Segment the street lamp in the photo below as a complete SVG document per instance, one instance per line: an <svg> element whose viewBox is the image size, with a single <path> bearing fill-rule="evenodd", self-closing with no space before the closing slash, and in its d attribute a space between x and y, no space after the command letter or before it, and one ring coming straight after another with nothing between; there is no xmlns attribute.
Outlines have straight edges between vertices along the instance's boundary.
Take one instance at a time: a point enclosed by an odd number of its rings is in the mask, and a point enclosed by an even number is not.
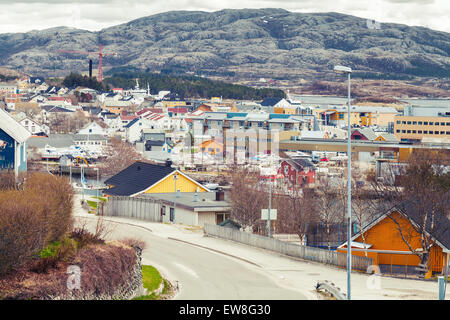
<svg viewBox="0 0 450 320"><path fill-rule="evenodd" d="M179 176L175 173L173 176L175 187L175 192L174 196L175 196L174 204L173 217L169 217L172 218L169 220L174 220L175 216L176 205L177 191L176 184L178 177Z"/></svg>
<svg viewBox="0 0 450 320"><path fill-rule="evenodd" d="M352 72L351 68L343 66L338 66L333 67L335 72L347 74L348 78L348 120L347 131L348 135L347 140L347 151L348 159L347 164L348 168L347 179L347 217L348 230L347 251L347 299L351 300L351 243L351 142L350 109L351 108L350 101L350 76Z"/></svg>
<svg viewBox="0 0 450 320"><path fill-rule="evenodd" d="M99 196L99 168L97 167L93 169L97 172L97 184L96 188L97 204L97 217L99 214L99 205L100 201Z"/></svg>

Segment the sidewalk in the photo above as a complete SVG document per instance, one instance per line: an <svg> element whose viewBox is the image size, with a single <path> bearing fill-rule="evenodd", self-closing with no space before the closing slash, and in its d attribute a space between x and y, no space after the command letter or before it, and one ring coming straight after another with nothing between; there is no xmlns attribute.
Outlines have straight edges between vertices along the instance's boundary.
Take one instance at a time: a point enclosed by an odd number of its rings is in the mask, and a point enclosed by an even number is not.
<svg viewBox="0 0 450 320"><path fill-rule="evenodd" d="M333 282L343 292L347 292L347 275L346 270L335 267L285 256L266 250L245 245L227 240L204 236L201 228L177 224L158 223L119 217L104 217L106 221L129 224L144 228L155 235L161 237L184 242L201 247L206 250L210 250L253 265L276 278L281 286L310 291L312 295L317 281L327 280ZM352 271L351 280L352 299L359 300L399 300L403 299L434 300L438 299L438 286L437 281L403 279L369 275ZM86 213L80 206L80 202L75 201L75 215L95 218L94 215ZM448 293L446 301L450 299Z"/></svg>

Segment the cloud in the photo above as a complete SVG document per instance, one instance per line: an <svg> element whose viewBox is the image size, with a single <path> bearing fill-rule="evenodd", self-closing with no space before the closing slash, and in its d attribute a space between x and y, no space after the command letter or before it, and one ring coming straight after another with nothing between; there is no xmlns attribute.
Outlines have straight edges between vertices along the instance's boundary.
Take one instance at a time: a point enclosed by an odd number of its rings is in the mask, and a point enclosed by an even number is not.
<svg viewBox="0 0 450 320"><path fill-rule="evenodd" d="M139 0L71 0L63 2L54 0L18 0L13 3L9 0L0 0L0 33L13 32L25 32L35 29L39 30L59 26L65 26L95 31L146 16L168 11L177 10L214 11L223 9L264 8L282 8L294 12L338 12L383 22L388 22L427 27L437 30L450 32L450 1L446 0L374 0L370 1L350 0L238 0L223 0L219 1L201 0L155 0L151 1Z"/></svg>

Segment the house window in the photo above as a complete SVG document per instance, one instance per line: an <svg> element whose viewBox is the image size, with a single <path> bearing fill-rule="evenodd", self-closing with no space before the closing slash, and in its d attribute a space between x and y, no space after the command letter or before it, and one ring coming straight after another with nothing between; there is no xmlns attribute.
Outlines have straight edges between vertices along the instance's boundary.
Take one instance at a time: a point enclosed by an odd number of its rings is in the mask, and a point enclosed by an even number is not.
<svg viewBox="0 0 450 320"><path fill-rule="evenodd" d="M418 125L422 125L423 124L421 120L420 122L419 120Z"/></svg>
<svg viewBox="0 0 450 320"><path fill-rule="evenodd" d="M411 121L407 121L407 124L410 125L411 123Z"/></svg>
<svg viewBox="0 0 450 320"><path fill-rule="evenodd" d="M396 133L400 133L400 129L399 131L397 128Z"/></svg>
<svg viewBox="0 0 450 320"><path fill-rule="evenodd" d="M414 125L417 125L417 122L415 121L414 120L412 124Z"/></svg>
<svg viewBox="0 0 450 320"><path fill-rule="evenodd" d="M418 130L418 134L422 134L422 130Z"/></svg>
<svg viewBox="0 0 450 320"><path fill-rule="evenodd" d="M428 134L428 131L426 130L423 131L424 134Z"/></svg>
<svg viewBox="0 0 450 320"><path fill-rule="evenodd" d="M415 134L416 134L416 130L412 130L412 133Z"/></svg>
<svg viewBox="0 0 450 320"><path fill-rule="evenodd" d="M397 124L401 124L401 121L396 121ZM340 116L340 118L341 118L341 117Z"/></svg>
<svg viewBox="0 0 450 320"><path fill-rule="evenodd" d="M426 121L425 120L424 125L428 125L428 122Z"/></svg>
<svg viewBox="0 0 450 320"><path fill-rule="evenodd" d="M339 119L344 119L344 114L340 113L342 114L339 114ZM396 121L398 122L399 125L400 123L400 121Z"/></svg>

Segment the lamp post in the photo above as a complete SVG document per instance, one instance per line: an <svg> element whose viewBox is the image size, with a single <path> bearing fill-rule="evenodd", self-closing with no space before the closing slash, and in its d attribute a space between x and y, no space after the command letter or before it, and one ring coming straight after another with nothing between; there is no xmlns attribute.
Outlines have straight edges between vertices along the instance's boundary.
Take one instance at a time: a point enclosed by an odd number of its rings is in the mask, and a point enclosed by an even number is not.
<svg viewBox="0 0 450 320"><path fill-rule="evenodd" d="M100 204L99 195L99 168L94 168L94 169L97 173L97 184L96 188L97 204L97 217L99 214L99 202Z"/></svg>
<svg viewBox="0 0 450 320"><path fill-rule="evenodd" d="M173 176L175 188L174 199L175 197L174 201L174 205L173 218L174 221L175 215L176 205L177 191L176 184L178 176L175 172L175 174ZM172 217L170 217L171 219L169 220L172 220Z"/></svg>
<svg viewBox="0 0 450 320"><path fill-rule="evenodd" d="M347 140L347 157L348 155L347 167L348 171L347 176L347 219L348 229L347 252L347 299L351 301L351 266L352 268L351 259L351 142L350 109L350 76L352 72L351 68L343 66L335 66L334 69L335 72L347 74L348 80L348 120L347 131L348 135Z"/></svg>

